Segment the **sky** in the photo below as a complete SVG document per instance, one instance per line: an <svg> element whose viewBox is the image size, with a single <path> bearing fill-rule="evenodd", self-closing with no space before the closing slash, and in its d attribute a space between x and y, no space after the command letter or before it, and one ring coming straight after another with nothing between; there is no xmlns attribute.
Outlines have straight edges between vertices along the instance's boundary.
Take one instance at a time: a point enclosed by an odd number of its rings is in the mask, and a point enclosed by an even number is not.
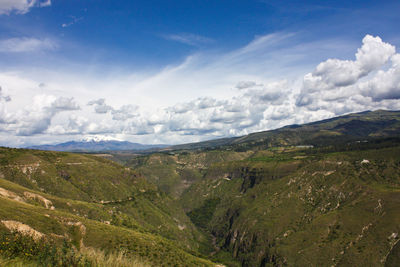
<svg viewBox="0 0 400 267"><path fill-rule="evenodd" d="M22 147L87 139L123 140L149 144L176 144L243 135L254 132L278 128L290 124L300 124L354 112L381 109L400 110L400 55L396 49L400 46L400 1L379 1L365 0L347 1L202 0L148 0L144 1L78 0L0 0L0 146Z"/></svg>

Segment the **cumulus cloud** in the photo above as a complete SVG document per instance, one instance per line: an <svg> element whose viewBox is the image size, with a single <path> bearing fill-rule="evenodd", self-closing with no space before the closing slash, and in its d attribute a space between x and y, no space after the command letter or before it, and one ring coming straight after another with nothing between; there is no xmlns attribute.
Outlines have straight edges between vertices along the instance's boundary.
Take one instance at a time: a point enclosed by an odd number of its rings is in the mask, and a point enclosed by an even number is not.
<svg viewBox="0 0 400 267"><path fill-rule="evenodd" d="M362 83L359 86L363 95L367 97L371 97L375 101L380 101L386 99L400 99L400 54L395 54L391 59L391 67L387 71L381 70L370 80Z"/></svg>
<svg viewBox="0 0 400 267"><path fill-rule="evenodd" d="M12 118L11 114L7 111L5 103L11 101L11 97L8 95L4 95L2 87L0 86L0 131L3 130L5 130L4 125L1 125L2 124L7 124L12 122Z"/></svg>
<svg viewBox="0 0 400 267"><path fill-rule="evenodd" d="M309 73L304 76L302 90L297 103L299 106L303 106L311 104L312 100L311 94L331 90L336 90L341 87L346 87L355 84L360 78L364 77L373 71L379 68L388 61L391 56L395 53L395 47L382 41L380 37L374 37L370 35L366 35L363 39L363 44L361 48L359 48L355 56L357 60L353 61L349 60L329 59L326 61L319 64L316 68L313 73Z"/></svg>
<svg viewBox="0 0 400 267"><path fill-rule="evenodd" d="M210 97L201 97L186 103L179 103L167 109L170 111L174 113L185 113L189 111L196 110L208 109L209 108L216 107L220 106L223 102Z"/></svg>
<svg viewBox="0 0 400 267"><path fill-rule="evenodd" d="M274 105L279 104L281 104L283 99L287 97L290 89L289 86L288 82L285 80L281 80L283 81L273 82L266 85L265 86L264 84L262 89L252 89L248 91L245 95L251 98L252 99L252 103L266 103Z"/></svg>
<svg viewBox="0 0 400 267"><path fill-rule="evenodd" d="M299 91L296 91L295 84L285 80L263 84L250 81L241 81L236 84L236 88L242 90L241 94L228 99L218 100L209 97L206 102L211 103L200 108L200 98L195 100L178 104L169 108L169 118L163 125L167 132L178 132L184 134L213 134L223 136L243 134L253 131L282 126L292 123L302 123L334 116L346 113L379 108L399 108L400 104L393 100L400 99L400 56L396 54L395 47L382 41L381 38L367 35L362 39L362 45L355 54L355 60L349 60L329 59L319 64L313 72L305 75ZM256 46L260 41L250 46ZM390 66L386 69L388 62Z"/></svg>
<svg viewBox="0 0 400 267"><path fill-rule="evenodd" d="M169 115L168 119L161 122L165 131L174 132L178 132L185 135L199 135L228 136L247 133L247 130L261 124L264 119L269 120L268 115L263 112L271 106L277 105L283 101L285 93L289 90L288 82L284 80L271 83L258 85L259 89L250 89L246 90L239 95L229 99L219 100L210 97L197 99L186 103L181 103L166 109Z"/></svg>
<svg viewBox="0 0 400 267"><path fill-rule="evenodd" d="M79 110L79 106L73 98L60 97L56 97L48 95L39 95L34 97L32 106L27 107L22 111L15 114L16 125L15 126L17 135L28 136L42 133L48 129L51 124L52 118L57 114L61 112L68 111Z"/></svg>
<svg viewBox="0 0 400 267"><path fill-rule="evenodd" d="M0 101L4 101L7 102L11 101L11 97L8 95L4 95L2 87L0 85Z"/></svg>
<svg viewBox="0 0 400 267"><path fill-rule="evenodd" d="M53 50L57 49L58 45L53 41L49 39L44 39L30 38L25 37L21 38L13 38L0 40L0 52L10 52L15 53L26 52L30 52L46 50Z"/></svg>
<svg viewBox="0 0 400 267"><path fill-rule="evenodd" d="M15 75L0 75L2 82L7 91L0 91L0 132L12 135L28 136L44 134L61 136L108 135L122 135L128 139L141 142L161 142L170 143L189 142L220 137L236 136L284 126L290 124L299 124L327 118L346 113L377 109L400 109L400 56L392 45L383 42L380 38L366 35L357 51L354 47L355 55L354 60L324 59L320 64L316 63L314 71L291 78L271 78L276 75L251 75L242 73L227 75L221 79L220 70L242 61L246 53L250 53L252 57L265 51L264 47L279 46L276 36L260 37L246 47L214 59L215 62L207 65L197 64L200 60L193 57L176 67L167 68L139 83L138 88L132 85L132 80L127 79L122 100L115 96L104 93L109 87L124 87L124 83L104 85L104 81L97 83L89 82L90 86L97 88L102 86L106 89L95 91L102 92L103 97L91 101L93 94L83 86L68 84L59 96L38 96L21 111L10 113L7 108L17 103L12 93L13 100L6 103L8 94L18 89L18 83L23 85L26 94L32 90L55 91L52 82L44 81L46 86L38 86L43 77L37 81L16 79ZM80 111L78 104L71 98L61 97L71 88L81 89L69 95L76 95L80 92L87 94L79 99L85 104ZM183 89L177 93L167 85L175 80ZM130 102L129 98L144 104L139 107ZM166 87L158 91L151 91L153 87L160 89L165 82ZM192 69L191 64L200 65L199 69ZM210 81L200 87L198 81ZM263 65L259 65L260 70L271 63ZM185 95L188 91L198 93ZM149 97L142 96L150 91ZM163 104L154 103L159 99ZM213 86L213 81L221 83Z"/></svg>
<svg viewBox="0 0 400 267"><path fill-rule="evenodd" d="M88 102L88 105L91 106L93 105L95 109L95 112L99 114L104 114L109 112L113 110L113 108L105 103L105 99L103 98L102 98Z"/></svg>
<svg viewBox="0 0 400 267"><path fill-rule="evenodd" d="M253 81L241 81L237 83L235 87L236 88L240 90L249 88L254 87L258 84L257 83Z"/></svg>
<svg viewBox="0 0 400 267"><path fill-rule="evenodd" d="M51 0L1 0L0 3L0 15L4 14L8 15L13 12L17 14L24 14L30 11L31 8L36 7L46 7L51 5Z"/></svg>
<svg viewBox="0 0 400 267"><path fill-rule="evenodd" d="M125 121L131 118L138 116L137 112L139 108L138 106L134 105L124 105L117 109L113 109L111 112L113 120L121 121Z"/></svg>
<svg viewBox="0 0 400 267"><path fill-rule="evenodd" d="M89 101L87 105L92 106L94 106L96 114L105 114L110 112L112 116L112 119L118 121L125 121L138 115L137 112L139 108L138 106L129 104L121 106L119 109L115 109L115 108L105 103L106 100L104 98L100 98L100 99Z"/></svg>
<svg viewBox="0 0 400 267"><path fill-rule="evenodd" d="M395 52L395 47L390 44L383 42L380 37L374 37L370 35L366 35L362 41L362 45L355 55L356 60L353 61L349 60L329 59L319 64L313 72L309 73L304 76L301 91L297 98L296 105L300 107L304 106L311 110L315 110L319 108L325 108L329 107L328 102L344 102L353 96L359 95L361 90L364 97L371 97L375 100L394 97L396 94L396 73L397 69ZM390 60L393 66L387 71L380 70ZM361 82L362 78L366 78L373 76L366 82Z"/></svg>
<svg viewBox="0 0 400 267"><path fill-rule="evenodd" d="M280 107L274 107L270 110L266 110L264 113L266 118L276 121L283 120L289 118L293 115L294 111L293 107L289 106L289 107L278 106Z"/></svg>

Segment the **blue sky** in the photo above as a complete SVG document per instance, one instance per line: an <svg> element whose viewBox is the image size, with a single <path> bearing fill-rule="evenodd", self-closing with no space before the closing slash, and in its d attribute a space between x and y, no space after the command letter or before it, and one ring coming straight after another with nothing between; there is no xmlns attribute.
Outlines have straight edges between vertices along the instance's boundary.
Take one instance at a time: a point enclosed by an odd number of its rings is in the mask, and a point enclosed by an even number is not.
<svg viewBox="0 0 400 267"><path fill-rule="evenodd" d="M0 145L22 146L40 143L51 143L93 136L147 143L179 143L246 134L255 131L270 129L293 123L301 123L357 111L380 108L399 109L400 85L397 76L398 70L396 49L399 45L400 1L237 1L231 0L153 1L35 0L0 0Z"/></svg>

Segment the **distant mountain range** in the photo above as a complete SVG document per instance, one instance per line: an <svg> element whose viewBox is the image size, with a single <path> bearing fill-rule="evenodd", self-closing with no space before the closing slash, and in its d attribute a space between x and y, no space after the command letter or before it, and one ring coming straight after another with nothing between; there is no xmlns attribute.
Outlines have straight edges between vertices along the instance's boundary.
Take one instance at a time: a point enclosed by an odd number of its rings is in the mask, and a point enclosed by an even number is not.
<svg viewBox="0 0 400 267"><path fill-rule="evenodd" d="M127 150L132 151L140 151L152 149L158 149L168 147L168 145L158 144L154 145L134 143L126 141L106 140L86 140L82 141L71 141L63 143L50 145L41 145L26 147L30 149L44 150L55 151L78 152L90 152L113 151L123 151Z"/></svg>
<svg viewBox="0 0 400 267"><path fill-rule="evenodd" d="M239 149L246 150L250 148L270 146L293 145L302 146L300 145L323 146L369 139L380 138L398 137L400 129L400 111L377 110L375 111L366 111L358 113L354 113L301 125L290 125L278 129L252 133L248 135L236 137L216 139L202 142L174 145L157 144L153 145L134 143L124 141L101 139L98 137L91 137L78 141L71 141L59 144L31 146L26 148L32 149L73 152L127 151L138 151L151 150L152 152L159 151L166 151L225 148L226 149Z"/></svg>
<svg viewBox="0 0 400 267"><path fill-rule="evenodd" d="M335 145L341 143L353 142L359 140L367 140L377 138L382 138L399 137L400 127L400 111L378 110L374 111L367 111L349 114L324 120L309 123L301 125L290 125L277 129L252 133L244 136L218 139L200 142L170 146L166 150L218 149L219 148L248 150L251 146L253 148L257 147L262 148L273 146L298 145L296 146L307 145L318 146Z"/></svg>

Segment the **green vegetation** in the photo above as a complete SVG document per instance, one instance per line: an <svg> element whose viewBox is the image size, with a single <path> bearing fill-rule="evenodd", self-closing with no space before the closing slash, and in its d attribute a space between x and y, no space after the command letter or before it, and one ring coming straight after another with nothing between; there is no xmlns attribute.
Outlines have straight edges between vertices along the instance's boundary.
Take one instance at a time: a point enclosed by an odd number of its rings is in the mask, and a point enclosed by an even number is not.
<svg viewBox="0 0 400 267"><path fill-rule="evenodd" d="M82 248L87 247L111 253L124 253L124 256L133 256L160 266L186 265L193 266L209 266L211 262L197 257L207 241L206 237L199 232L180 207L179 203L164 193L159 192L155 186L150 184L139 174L115 163L94 156L65 153L48 152L1 148L0 185L0 220L24 224L46 236L66 237L70 243L79 253Z"/></svg>
<svg viewBox="0 0 400 267"><path fill-rule="evenodd" d="M151 266L140 260L126 256L121 252L118 254L112 253L105 253L102 251L91 248L82 248L78 251L74 245L65 238L60 245L60 241L57 242L43 238L36 240L30 236L24 235L18 232L9 232L3 230L0 234L0 266L69 266L96 267L100 266L105 267L118 267L127 266L138 267Z"/></svg>
<svg viewBox="0 0 400 267"><path fill-rule="evenodd" d="M219 203L221 199L207 199L202 206L188 213L188 215L195 225L201 228L206 228L211 220L216 209L216 207Z"/></svg>
<svg viewBox="0 0 400 267"><path fill-rule="evenodd" d="M400 147L371 150L309 154L304 151L294 152L278 152L286 153L285 158L292 157L292 161L287 160L283 161L277 156L277 162L245 160L237 162L215 164L210 168L202 181L188 189L182 196L182 201L189 214L199 211L211 200L217 198L221 199L206 227L208 232L214 235L221 251L230 251L244 266L289 264L289 266L324 265L328 262L340 265L349 265L370 264L378 266L385 262L386 255L391 249L391 244L398 240L396 235L399 231L400 219Z"/></svg>
<svg viewBox="0 0 400 267"><path fill-rule="evenodd" d="M42 266L93 266L92 262L77 253L71 243L64 239L63 245L59 248L55 243L47 241L43 238L37 241L30 236L22 234L18 232L3 232L0 235L0 254L4 257L10 259L18 258L28 262L35 262Z"/></svg>

